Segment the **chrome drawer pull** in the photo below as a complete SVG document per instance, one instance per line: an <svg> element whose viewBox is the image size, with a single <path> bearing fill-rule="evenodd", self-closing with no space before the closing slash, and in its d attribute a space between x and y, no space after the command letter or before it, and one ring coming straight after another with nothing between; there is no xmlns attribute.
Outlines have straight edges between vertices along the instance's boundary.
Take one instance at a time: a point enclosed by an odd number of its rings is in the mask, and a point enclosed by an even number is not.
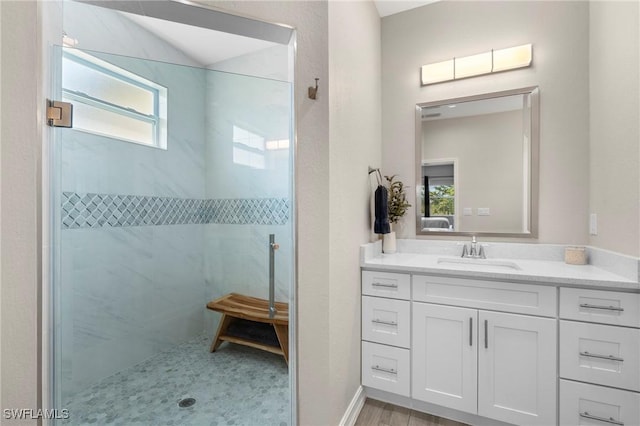
<svg viewBox="0 0 640 426"><path fill-rule="evenodd" d="M624 360L625 359L621 358L611 355L606 355L592 354L586 351L578 353L582 356L601 359L616 361L623 362Z"/></svg>
<svg viewBox="0 0 640 426"><path fill-rule="evenodd" d="M375 370L384 372L397 375L397 371L392 368L390 369L384 368L377 365L371 367L372 370Z"/></svg>
<svg viewBox="0 0 640 426"><path fill-rule="evenodd" d="M373 282L372 285L374 287L382 287L398 289L398 285L396 284L388 284L376 282Z"/></svg>
<svg viewBox="0 0 640 426"><path fill-rule="evenodd" d="M584 413L579 413L579 416L584 418L598 421L616 425L620 426L624 426L624 423L616 420L611 417L607 419L607 418L592 415L585 411Z"/></svg>
<svg viewBox="0 0 640 426"><path fill-rule="evenodd" d="M485 320L484 323L484 334L485 332L484 341L484 345L485 349L488 349L488 320Z"/></svg>
<svg viewBox="0 0 640 426"><path fill-rule="evenodd" d="M392 326L396 326L398 325L397 322L393 321L386 321L378 319L374 319L370 322L374 323L386 325Z"/></svg>
<svg viewBox="0 0 640 426"><path fill-rule="evenodd" d="M624 310L623 308L612 306L593 305L591 304L580 304L579 306L583 308L594 309L607 310L623 312Z"/></svg>

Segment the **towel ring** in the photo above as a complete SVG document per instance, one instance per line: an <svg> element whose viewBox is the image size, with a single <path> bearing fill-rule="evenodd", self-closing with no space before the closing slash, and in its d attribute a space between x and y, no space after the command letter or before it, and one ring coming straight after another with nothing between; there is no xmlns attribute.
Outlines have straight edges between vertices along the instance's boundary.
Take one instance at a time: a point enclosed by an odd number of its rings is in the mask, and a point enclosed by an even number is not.
<svg viewBox="0 0 640 426"><path fill-rule="evenodd" d="M372 168L370 165L368 168L368 172L369 176L371 173L377 172L376 176L377 182L378 180L378 185L382 185L382 177L379 168Z"/></svg>

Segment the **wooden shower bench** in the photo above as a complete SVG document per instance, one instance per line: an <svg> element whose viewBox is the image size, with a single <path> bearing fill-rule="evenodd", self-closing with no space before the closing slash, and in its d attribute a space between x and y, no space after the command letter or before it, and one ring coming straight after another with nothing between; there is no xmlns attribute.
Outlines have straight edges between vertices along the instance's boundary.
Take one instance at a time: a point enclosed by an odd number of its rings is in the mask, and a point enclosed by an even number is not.
<svg viewBox="0 0 640 426"><path fill-rule="evenodd" d="M215 352L223 341L245 345L277 354L282 355L288 365L288 303L275 302L276 313L274 318L269 318L269 308L267 300L242 295L231 293L207 303L206 308L223 314L216 334L210 346L210 352ZM273 325L279 346L275 346L245 337L229 334L229 329L237 320L244 320Z"/></svg>

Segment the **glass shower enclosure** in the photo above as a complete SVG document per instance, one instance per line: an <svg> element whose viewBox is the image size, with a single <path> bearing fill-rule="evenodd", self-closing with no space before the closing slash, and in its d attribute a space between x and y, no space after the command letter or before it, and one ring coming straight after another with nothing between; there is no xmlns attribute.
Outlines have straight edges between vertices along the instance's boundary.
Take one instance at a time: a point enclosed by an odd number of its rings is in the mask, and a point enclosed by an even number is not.
<svg viewBox="0 0 640 426"><path fill-rule="evenodd" d="M53 188L53 347L53 407L70 410L64 424L290 424L290 373L284 357L247 346L225 343L213 354L208 350L222 316L205 308L209 301L233 293L269 300L269 236L273 234L280 247L275 256L273 296L277 302L293 303L293 118L291 81L219 70L152 58L133 51L127 55L83 48L82 29L76 29L77 46L54 46L54 64L58 64L52 97L74 104L73 128L54 129ZM65 1L65 13L85 13L82 24L89 27L91 19L99 19L104 26L111 19L117 28L149 38L125 13ZM263 49L217 65L222 69L248 69L270 55ZM287 45L267 47L276 53L290 50ZM159 40L159 50L175 48Z"/></svg>

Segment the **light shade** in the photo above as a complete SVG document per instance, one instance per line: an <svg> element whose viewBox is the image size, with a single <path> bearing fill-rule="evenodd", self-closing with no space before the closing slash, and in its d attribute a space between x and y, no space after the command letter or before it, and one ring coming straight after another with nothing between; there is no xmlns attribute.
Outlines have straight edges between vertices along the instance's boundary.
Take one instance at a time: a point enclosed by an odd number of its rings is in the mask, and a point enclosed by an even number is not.
<svg viewBox="0 0 640 426"><path fill-rule="evenodd" d="M490 51L465 57L456 58L449 60L421 66L421 79L422 85L426 85L465 78L520 68L527 67L532 64L532 44L518 46L504 49Z"/></svg>
<svg viewBox="0 0 640 426"><path fill-rule="evenodd" d="M459 79L489 73L492 71L492 52L487 52L470 56L454 59L455 64L454 77L455 79Z"/></svg>
<svg viewBox="0 0 640 426"><path fill-rule="evenodd" d="M531 66L532 60L532 45L529 44L493 51L493 68L492 72L496 72Z"/></svg>
<svg viewBox="0 0 640 426"><path fill-rule="evenodd" d="M454 59L446 61L440 62L422 66L421 71L421 79L423 85L432 84L445 81L454 80Z"/></svg>

